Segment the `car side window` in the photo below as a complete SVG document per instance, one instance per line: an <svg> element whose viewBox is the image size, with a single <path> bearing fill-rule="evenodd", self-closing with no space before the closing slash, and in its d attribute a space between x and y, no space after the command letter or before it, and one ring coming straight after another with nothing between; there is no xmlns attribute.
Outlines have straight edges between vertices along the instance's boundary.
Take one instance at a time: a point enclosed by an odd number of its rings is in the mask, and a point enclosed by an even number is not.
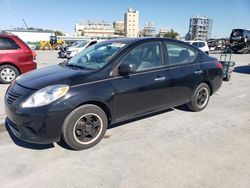
<svg viewBox="0 0 250 188"><path fill-rule="evenodd" d="M0 50L8 50L17 49L21 48L16 44L16 42L9 38L5 37L0 37Z"/></svg>
<svg viewBox="0 0 250 188"><path fill-rule="evenodd" d="M130 64L134 64L136 67L136 72L139 72L144 70L151 69L161 66L161 60L160 43L158 42L149 42L137 46L130 51L121 61L122 65L123 63Z"/></svg>
<svg viewBox="0 0 250 188"><path fill-rule="evenodd" d="M176 43L170 42L165 42L165 44L167 51L169 62L169 64L176 64L189 63L193 62L196 58L198 54L198 51L189 47L188 45Z"/></svg>

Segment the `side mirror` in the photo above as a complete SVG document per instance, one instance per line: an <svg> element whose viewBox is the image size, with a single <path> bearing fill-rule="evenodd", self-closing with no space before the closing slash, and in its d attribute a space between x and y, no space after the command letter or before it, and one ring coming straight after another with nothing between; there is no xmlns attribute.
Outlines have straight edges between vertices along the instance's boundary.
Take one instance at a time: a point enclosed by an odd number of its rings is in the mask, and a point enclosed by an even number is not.
<svg viewBox="0 0 250 188"><path fill-rule="evenodd" d="M124 63L120 65L118 69L118 73L121 75L127 75L133 73L135 73L137 68L135 64Z"/></svg>

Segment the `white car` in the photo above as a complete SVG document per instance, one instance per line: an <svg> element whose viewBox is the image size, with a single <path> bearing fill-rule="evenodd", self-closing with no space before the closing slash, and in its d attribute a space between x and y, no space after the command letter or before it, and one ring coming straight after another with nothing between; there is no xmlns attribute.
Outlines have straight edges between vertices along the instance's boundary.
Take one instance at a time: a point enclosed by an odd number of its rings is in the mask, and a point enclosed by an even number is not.
<svg viewBox="0 0 250 188"><path fill-rule="evenodd" d="M184 41L198 48L204 52L208 54L209 54L209 49L208 45L206 41Z"/></svg>
<svg viewBox="0 0 250 188"><path fill-rule="evenodd" d="M82 51L88 47L100 41L98 40L84 40L80 41L76 46L71 46L66 49L66 57L69 58L73 57L74 56L78 53Z"/></svg>

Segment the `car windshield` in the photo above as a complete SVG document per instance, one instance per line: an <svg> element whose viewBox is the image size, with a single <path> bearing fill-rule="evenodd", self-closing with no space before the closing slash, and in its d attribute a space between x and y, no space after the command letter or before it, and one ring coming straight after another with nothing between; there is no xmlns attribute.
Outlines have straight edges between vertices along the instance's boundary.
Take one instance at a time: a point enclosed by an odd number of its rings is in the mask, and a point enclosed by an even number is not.
<svg viewBox="0 0 250 188"><path fill-rule="evenodd" d="M84 41L86 40L82 41L79 41L77 45L75 46L78 48L84 47L88 42L89 41Z"/></svg>
<svg viewBox="0 0 250 188"><path fill-rule="evenodd" d="M67 64L67 66L76 67L86 69L91 69L96 70L100 69L106 65L109 61L119 50L121 48L126 45L124 43L106 42L101 42L103 43L98 43L94 45L93 45L79 53L68 61Z"/></svg>

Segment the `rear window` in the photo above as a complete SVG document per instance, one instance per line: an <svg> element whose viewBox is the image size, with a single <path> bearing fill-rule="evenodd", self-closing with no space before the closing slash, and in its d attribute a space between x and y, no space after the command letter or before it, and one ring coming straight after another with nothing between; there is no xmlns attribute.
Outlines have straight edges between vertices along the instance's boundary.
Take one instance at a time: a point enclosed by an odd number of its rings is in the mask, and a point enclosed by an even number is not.
<svg viewBox="0 0 250 188"><path fill-rule="evenodd" d="M203 42L193 42L192 45L198 48L204 47L205 45L205 43Z"/></svg>
<svg viewBox="0 0 250 188"><path fill-rule="evenodd" d="M0 37L0 50L10 50L17 49L21 48L16 44L16 42L10 38L6 37Z"/></svg>
<svg viewBox="0 0 250 188"><path fill-rule="evenodd" d="M232 37L242 36L243 34L243 30L241 29L234 29L231 34Z"/></svg>

